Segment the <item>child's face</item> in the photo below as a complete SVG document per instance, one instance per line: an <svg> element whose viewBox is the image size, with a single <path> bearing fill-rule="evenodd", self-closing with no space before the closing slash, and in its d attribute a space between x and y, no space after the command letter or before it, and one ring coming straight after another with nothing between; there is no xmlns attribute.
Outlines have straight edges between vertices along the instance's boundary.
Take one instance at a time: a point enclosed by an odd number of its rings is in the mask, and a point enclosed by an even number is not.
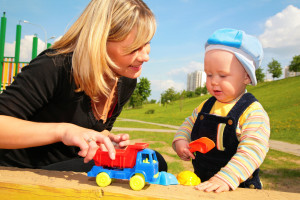
<svg viewBox="0 0 300 200"><path fill-rule="evenodd" d="M204 62L204 69L207 76L206 85L207 89L211 95L213 95L218 101L223 102L229 102L235 99L241 95L245 91L246 85L250 83L250 79L248 75L242 65L238 60L233 53L227 51L221 50L213 50L206 52Z"/></svg>

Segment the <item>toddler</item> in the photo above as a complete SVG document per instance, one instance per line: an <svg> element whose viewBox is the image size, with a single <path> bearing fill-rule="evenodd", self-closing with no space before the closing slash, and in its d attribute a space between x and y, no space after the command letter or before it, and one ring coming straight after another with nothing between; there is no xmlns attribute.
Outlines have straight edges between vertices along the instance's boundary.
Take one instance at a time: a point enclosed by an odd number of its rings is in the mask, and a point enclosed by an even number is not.
<svg viewBox="0 0 300 200"><path fill-rule="evenodd" d="M212 97L200 104L193 112L191 116L187 117L175 135L173 142L173 148L182 160L188 161L192 158L192 163L194 168L194 172L200 177L202 183L196 186L196 189L208 192L212 191L219 192L234 190L238 187L262 189L262 185L259 178L259 167L262 163L269 149L269 141L270 131L269 118L262 106L254 96L246 91L247 84L257 85L255 71L259 66L261 62L263 54L263 49L258 39L245 33L244 31L232 29L221 29L214 32L207 41L205 47L204 69L207 77L206 84L207 89ZM201 137L207 137L214 141L216 145L212 150L205 154L198 152L192 154L189 150L189 143Z"/></svg>

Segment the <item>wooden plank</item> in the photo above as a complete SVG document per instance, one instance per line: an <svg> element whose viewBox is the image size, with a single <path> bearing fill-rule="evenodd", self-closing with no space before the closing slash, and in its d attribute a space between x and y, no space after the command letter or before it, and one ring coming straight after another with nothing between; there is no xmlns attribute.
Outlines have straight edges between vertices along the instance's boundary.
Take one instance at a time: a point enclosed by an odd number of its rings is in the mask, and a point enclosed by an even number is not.
<svg viewBox="0 0 300 200"><path fill-rule="evenodd" d="M139 199L144 200L167 199L180 199L184 200L189 199L196 199L241 200L239 199L248 200L258 199L271 200L289 200L300 199L300 193L290 193L278 191L248 189L238 188L237 190L218 194L214 193L207 193L195 190L192 186L173 185L167 186L148 184L140 191L134 191L131 189L127 180L114 180L111 185L103 188L96 185L95 178L87 177L86 173L52 171L32 169L24 169L4 167L0 167L0 200L18 200L23 199L44 200L67 200L72 199L76 200L85 199L102 199L123 200Z"/></svg>
<svg viewBox="0 0 300 200"><path fill-rule="evenodd" d="M144 200L153 200L158 198L147 197L143 197L131 196L128 195L108 192L104 192L99 186L99 189L95 189L89 190L85 189L79 190L80 189L59 188L37 185L25 185L10 183L6 183L0 182L0 195L1 193L0 200L20 200L24 199L37 200L62 200L60 199L67 200L85 200L87 199L92 200L96 199L107 200L129 200L133 199Z"/></svg>
<svg viewBox="0 0 300 200"><path fill-rule="evenodd" d="M97 190L81 190L75 189L57 188L45 186L37 185L23 185L19 184L7 183L0 182L0 189L1 199L4 200L30 199L33 200L57 200L62 199L66 200L85 199L98 199L102 197L103 197L103 193L101 189Z"/></svg>

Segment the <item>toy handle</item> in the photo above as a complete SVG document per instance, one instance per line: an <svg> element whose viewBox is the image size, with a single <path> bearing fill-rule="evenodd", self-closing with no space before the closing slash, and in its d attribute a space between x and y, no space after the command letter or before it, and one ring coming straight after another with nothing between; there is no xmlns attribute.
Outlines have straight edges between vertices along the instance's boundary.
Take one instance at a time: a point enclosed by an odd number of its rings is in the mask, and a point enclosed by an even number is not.
<svg viewBox="0 0 300 200"><path fill-rule="evenodd" d="M190 148L191 149L189 149L191 153L196 152L194 151L199 151L199 152L204 154L208 152L215 147L215 143L210 139L206 137L202 137L198 139L194 141L193 141L189 144Z"/></svg>

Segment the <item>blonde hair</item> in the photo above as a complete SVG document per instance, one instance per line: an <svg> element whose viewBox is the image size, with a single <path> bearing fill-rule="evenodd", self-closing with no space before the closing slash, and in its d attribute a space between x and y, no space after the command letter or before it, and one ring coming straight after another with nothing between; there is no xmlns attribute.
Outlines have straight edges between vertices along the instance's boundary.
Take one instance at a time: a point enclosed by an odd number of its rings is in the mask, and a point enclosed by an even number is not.
<svg viewBox="0 0 300 200"><path fill-rule="evenodd" d="M149 42L152 38L156 30L156 21L154 15L145 3L141 0L91 0L81 15L60 40L53 44L51 48L56 49L55 55L73 52L72 61L72 73L77 87L76 92L84 91L91 99L97 101L99 96L103 95L108 96L110 92L106 77L111 80L117 78L111 68L117 67L108 56L106 46L108 41L121 41L125 39L132 29L136 28L137 32L134 42L125 51L128 53L135 49L137 49Z"/></svg>

